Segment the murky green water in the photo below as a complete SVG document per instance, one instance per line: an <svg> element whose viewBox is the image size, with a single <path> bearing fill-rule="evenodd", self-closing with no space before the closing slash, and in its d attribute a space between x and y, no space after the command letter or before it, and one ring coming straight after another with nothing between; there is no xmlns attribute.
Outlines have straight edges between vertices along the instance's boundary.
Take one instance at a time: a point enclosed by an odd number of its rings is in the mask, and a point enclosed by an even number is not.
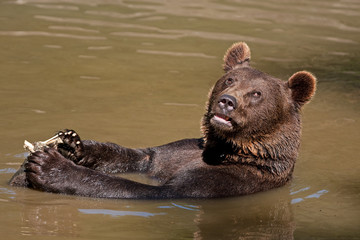
<svg viewBox="0 0 360 240"><path fill-rule="evenodd" d="M360 121L360 2L356 0L316 1L265 0L261 1L241 0L230 1L148 0L137 1L125 0L52 0L0 0L0 231L2 239L248 239L360 239L360 167L359 163ZM33 141L45 139L61 128L75 128L84 138L115 142L126 146L139 147L158 145L183 138L200 136L199 126L209 88L221 75L222 56L227 48L235 41L246 41L252 50L253 66L285 80L296 71L305 69L314 73L319 79L316 99L304 109L302 146L292 182L286 187L246 197L212 200L186 200L140 201L91 199L43 193L27 189L11 188L6 183L24 158L23 139Z"/></svg>

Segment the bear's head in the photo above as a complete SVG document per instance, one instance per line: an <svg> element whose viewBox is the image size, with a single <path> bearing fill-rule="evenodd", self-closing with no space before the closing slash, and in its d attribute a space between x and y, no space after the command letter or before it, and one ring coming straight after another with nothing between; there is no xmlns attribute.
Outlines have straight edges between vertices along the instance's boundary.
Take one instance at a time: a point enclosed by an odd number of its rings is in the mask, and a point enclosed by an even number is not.
<svg viewBox="0 0 360 240"><path fill-rule="evenodd" d="M216 83L210 93L207 110L203 118L202 128L205 136L205 141L212 140L216 142L223 141L238 146L245 144L263 143L269 145L272 141L279 142L273 137L287 139L288 135L296 138L300 138L300 108L313 97L316 87L316 79L311 73L304 71L298 72L294 74L285 82L253 68L250 65L250 50L245 42L235 43L235 44L228 49L224 57L224 64L223 68L225 73Z"/></svg>

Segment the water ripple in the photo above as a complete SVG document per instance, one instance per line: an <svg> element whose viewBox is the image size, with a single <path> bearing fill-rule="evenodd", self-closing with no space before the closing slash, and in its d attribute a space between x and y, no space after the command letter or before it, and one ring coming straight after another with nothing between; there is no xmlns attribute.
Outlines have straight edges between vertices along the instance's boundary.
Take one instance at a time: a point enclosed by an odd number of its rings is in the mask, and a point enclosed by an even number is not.
<svg viewBox="0 0 360 240"><path fill-rule="evenodd" d="M339 43L348 44L359 44L358 42L353 40L342 38L326 36L311 36L313 35L307 37L319 39L323 40L328 41Z"/></svg>
<svg viewBox="0 0 360 240"><path fill-rule="evenodd" d="M117 28L129 28L133 29L150 30L159 30L159 28L140 25L134 24L130 24L118 22L105 21L99 20L84 19L78 18L66 18L50 16L40 15L35 15L34 18L47 21L54 22L67 23L78 24L82 24L90 26L110 27L112 28L116 27Z"/></svg>
<svg viewBox="0 0 360 240"><path fill-rule="evenodd" d="M241 35L237 34L217 32L212 32L198 31L178 29L163 29L156 27L148 26L137 24L132 24L116 22L96 20L73 18L65 18L49 16L40 15L36 15L35 18L47 21L56 22L78 24L82 24L90 26L96 26L116 28L126 28L142 30L150 31L162 34L148 33L124 32L112 32L111 35L125 36L140 37L153 38L157 38L176 39L184 37L194 37L215 40L225 40L238 41L240 38L244 41L254 42L275 45L279 42L266 39Z"/></svg>
<svg viewBox="0 0 360 240"><path fill-rule="evenodd" d="M65 10L78 11L79 9L79 7L75 6L56 5L37 4L34 4L33 6L44 9L48 9Z"/></svg>
<svg viewBox="0 0 360 240"><path fill-rule="evenodd" d="M117 216L134 216L143 217L147 218L159 215L164 215L167 213L151 213L147 212L131 211L123 211L104 209L78 209L79 212L86 214L96 214L109 215L114 217Z"/></svg>
<svg viewBox="0 0 360 240"><path fill-rule="evenodd" d="M7 168L5 169L0 169L0 174L5 173L15 173L17 170L13 168Z"/></svg>
<svg viewBox="0 0 360 240"><path fill-rule="evenodd" d="M57 30L74 31L84 32L93 33L99 33L99 31L97 30L81 28L81 27L64 26L49 26L48 28L53 30Z"/></svg>
<svg viewBox="0 0 360 240"><path fill-rule="evenodd" d="M166 55L180 57L194 57L211 58L215 58L215 56L205 55L207 54L201 53L190 53L178 52L164 51L148 50L144 50L140 49L136 51L139 53L151 54L160 55Z"/></svg>
<svg viewBox="0 0 360 240"><path fill-rule="evenodd" d="M160 34L148 33L130 32L114 32L110 34L112 35L124 37L133 37L150 38L167 39L178 39L185 36L184 34Z"/></svg>
<svg viewBox="0 0 360 240"><path fill-rule="evenodd" d="M302 198L295 198L291 200L291 204L295 204L303 201L306 199L315 198L319 198L323 195L329 192L328 190L322 189L324 190L320 190L315 193L308 195ZM306 188L302 189L296 192L294 192L290 195L295 194L296 194L300 192L309 190L311 188Z"/></svg>
<svg viewBox="0 0 360 240"><path fill-rule="evenodd" d="M116 12L102 11L93 11L87 10L89 11L85 11L85 14L110 17L124 19L130 19L135 18L152 16L153 15L152 13L142 12L138 12L129 14L125 14Z"/></svg>
<svg viewBox="0 0 360 240"><path fill-rule="evenodd" d="M90 46L89 45L88 50L108 50L114 48L111 46Z"/></svg>
<svg viewBox="0 0 360 240"><path fill-rule="evenodd" d="M59 33L55 33L40 31L0 31L0 36L14 36L16 37L33 36L54 37L61 38L77 39L82 40L104 40L108 39L106 37L98 36L88 36L78 35Z"/></svg>

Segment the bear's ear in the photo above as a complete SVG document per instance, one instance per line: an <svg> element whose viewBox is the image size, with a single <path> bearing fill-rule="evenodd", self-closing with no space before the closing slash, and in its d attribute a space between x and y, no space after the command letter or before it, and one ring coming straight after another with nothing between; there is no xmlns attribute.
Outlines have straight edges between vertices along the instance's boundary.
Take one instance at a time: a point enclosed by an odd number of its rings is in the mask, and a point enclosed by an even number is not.
<svg viewBox="0 0 360 240"><path fill-rule="evenodd" d="M310 73L306 71L301 71L294 74L289 78L288 82L288 86L291 90L292 94L292 99L301 106L310 101L314 94L315 94L316 88L316 78Z"/></svg>
<svg viewBox="0 0 360 240"><path fill-rule="evenodd" d="M236 68L240 68L242 67L249 66L250 59L251 55L250 53L250 49L246 43L244 42L240 42L233 44L226 52L224 56L224 63L223 68L225 72L227 72Z"/></svg>

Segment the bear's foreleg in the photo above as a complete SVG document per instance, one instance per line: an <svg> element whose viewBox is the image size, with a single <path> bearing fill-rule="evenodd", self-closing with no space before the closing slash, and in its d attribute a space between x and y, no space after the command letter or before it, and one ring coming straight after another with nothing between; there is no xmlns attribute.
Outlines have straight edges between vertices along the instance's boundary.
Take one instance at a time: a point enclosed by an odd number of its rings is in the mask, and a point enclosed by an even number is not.
<svg viewBox="0 0 360 240"><path fill-rule="evenodd" d="M138 172L144 172L148 170L150 162L151 154L149 150L126 148L113 143L102 143L91 140L81 140L78 134L73 130L67 130L57 133L64 143L58 144L57 149L64 157L71 160L76 164L95 170L106 173Z"/></svg>
<svg viewBox="0 0 360 240"><path fill-rule="evenodd" d="M167 196L161 196L161 188L154 186L143 184L105 174L76 164L63 156L57 151L53 149L47 149L44 151L38 151L30 155L26 164L25 165L27 179L29 182L29 187L46 192L59 193L91 197L114 198L162 198Z"/></svg>

